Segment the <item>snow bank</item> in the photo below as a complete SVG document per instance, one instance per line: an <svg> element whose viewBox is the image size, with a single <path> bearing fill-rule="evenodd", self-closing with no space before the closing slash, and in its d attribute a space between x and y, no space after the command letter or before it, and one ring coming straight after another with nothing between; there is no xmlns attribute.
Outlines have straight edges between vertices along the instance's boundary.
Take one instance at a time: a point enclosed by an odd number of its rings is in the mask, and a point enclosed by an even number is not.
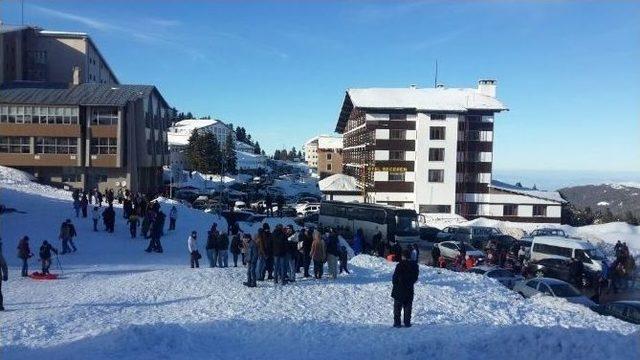
<svg viewBox="0 0 640 360"><path fill-rule="evenodd" d="M200 233L199 248L204 253L204 235L214 220L223 229L227 226L223 219L179 205L177 231L168 232L162 239L165 254L145 254L146 239L130 239L120 209L116 209L117 219L115 234L91 231L91 219L73 219L70 193L63 192L57 200L49 196L54 190L34 184L23 183L24 187L3 187L1 201L26 213L3 214L0 230L10 268L10 280L3 284L6 312L0 314L0 338L3 359L86 359L89 353L95 359L291 358L321 359L336 358L408 359L491 358L603 359L640 357L640 327L599 315L581 306L550 298L523 299L491 279L422 266L415 292L413 329L391 329L392 316L391 281L394 265L379 258L361 255L350 260L351 275L341 274L337 280L300 279L294 284L276 287L271 282L261 282L255 290L242 286L245 276L244 267L189 269L186 238L193 229ZM15 251L19 235L30 234L34 250L41 240L49 239L58 247L57 234L59 223L67 217L72 218L78 230L77 253L59 257L65 270L63 278L57 281L39 282L18 277L19 264ZM159 199L165 212L176 202ZM281 219L268 219L273 224Z"/></svg>

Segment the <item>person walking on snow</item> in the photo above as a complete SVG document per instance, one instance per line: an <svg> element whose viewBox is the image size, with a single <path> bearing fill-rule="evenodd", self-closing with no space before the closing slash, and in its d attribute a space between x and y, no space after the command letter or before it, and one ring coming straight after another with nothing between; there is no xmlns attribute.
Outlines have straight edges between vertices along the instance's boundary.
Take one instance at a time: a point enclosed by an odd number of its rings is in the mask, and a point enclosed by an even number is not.
<svg viewBox="0 0 640 360"><path fill-rule="evenodd" d="M77 249L73 242L73 238L77 235L75 228L70 219L66 219L61 226L59 237L62 242L62 250L61 254L65 254L73 251L74 253Z"/></svg>
<svg viewBox="0 0 640 360"><path fill-rule="evenodd" d="M82 217L85 218L87 217L88 201L86 194L83 194L81 200L80 199L80 204L82 212Z"/></svg>
<svg viewBox="0 0 640 360"><path fill-rule="evenodd" d="M2 241L0 238L0 311L4 311L2 289L2 282L6 282L8 279L8 267L5 258L3 257L2 248Z"/></svg>
<svg viewBox="0 0 640 360"><path fill-rule="evenodd" d="M392 280L393 287L391 296L394 300L394 322L393 326L397 328L401 326L401 311L404 312L404 327L411 327L411 320L412 304L414 296L414 284L418 281L419 269L417 262L410 261L410 253L406 249L402 254L402 258L396 266Z"/></svg>
<svg viewBox="0 0 640 360"><path fill-rule="evenodd" d="M128 219L129 228L131 237L133 239L137 237L137 228L139 224L139 219L135 212L132 212Z"/></svg>
<svg viewBox="0 0 640 360"><path fill-rule="evenodd" d="M196 231L192 231L191 236L189 236L188 241L188 250L190 254L190 264L191 268L199 268L199 261L200 255L198 251L197 244L197 233Z"/></svg>
<svg viewBox="0 0 640 360"><path fill-rule="evenodd" d="M52 252L58 255L58 250L54 248L45 240L42 244L39 250L39 254L42 265L42 274L49 274L49 269L51 265L51 259L52 255L51 254Z"/></svg>
<svg viewBox="0 0 640 360"><path fill-rule="evenodd" d="M243 284L249 287L256 287L256 267L258 259L258 248L254 240L253 242L249 234L244 234L243 239L243 249L246 249L246 260L248 264L247 273L247 281Z"/></svg>
<svg viewBox="0 0 640 360"><path fill-rule="evenodd" d="M73 201L73 207L75 212L76 218L78 218L80 214L80 210L81 206L80 200L79 198L75 198Z"/></svg>
<svg viewBox="0 0 640 360"><path fill-rule="evenodd" d="M223 267L228 267L228 256L229 242L229 238L227 233L221 233L217 244L218 260L218 266L222 268Z"/></svg>
<svg viewBox="0 0 640 360"><path fill-rule="evenodd" d="M31 252L29 244L29 236L24 236L20 241L17 248L18 250L18 256L22 261L22 268L21 275L24 277L28 276L28 259L32 257L33 255Z"/></svg>
<svg viewBox="0 0 640 360"><path fill-rule="evenodd" d="M112 233L114 232L115 220L115 212L111 203L103 212L103 221L107 232Z"/></svg>
<svg viewBox="0 0 640 360"><path fill-rule="evenodd" d="M206 252L210 267L212 268L216 267L217 259L217 244L219 236L216 223L214 223L209 231L208 236L206 247Z"/></svg>
<svg viewBox="0 0 640 360"><path fill-rule="evenodd" d="M168 231L175 230L178 213L176 206L172 206L169 213L170 222Z"/></svg>
<svg viewBox="0 0 640 360"><path fill-rule="evenodd" d="M100 218L100 212L98 207L96 206L95 205L92 209L93 230L95 232L99 231L98 230L97 225Z"/></svg>

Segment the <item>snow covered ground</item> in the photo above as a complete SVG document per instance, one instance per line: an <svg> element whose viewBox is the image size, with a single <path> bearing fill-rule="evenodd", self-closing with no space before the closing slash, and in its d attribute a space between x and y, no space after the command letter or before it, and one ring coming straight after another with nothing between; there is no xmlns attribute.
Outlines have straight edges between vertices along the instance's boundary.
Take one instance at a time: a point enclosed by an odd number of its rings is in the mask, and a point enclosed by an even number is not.
<svg viewBox="0 0 640 360"><path fill-rule="evenodd" d="M1 215L0 225L4 254L10 265L10 280L2 285L7 311L0 314L0 359L179 359L240 358L259 359L280 358L325 359L334 358L473 359L484 358L507 359L640 359L640 327L598 315L586 308L549 298L523 299L494 281L473 275L442 271L422 266L414 303L414 328L392 329L391 276L394 266L378 258L359 256L350 260L352 274L340 276L338 280L304 280L283 287L264 282L254 289L243 287L245 268L189 269L185 238L192 229L204 234L214 220L224 228L224 220L196 210L180 207L177 230L162 238L165 254L145 254L146 241L130 239L123 219L118 218L115 234L93 233L89 219L74 219L69 193L34 184L20 173L0 167L0 203L23 212ZM57 235L59 222L70 217L78 227L77 253L61 257L65 272L62 280L41 282L19 277L19 261L15 256L18 237L30 235L33 252L44 238L59 246Z"/></svg>

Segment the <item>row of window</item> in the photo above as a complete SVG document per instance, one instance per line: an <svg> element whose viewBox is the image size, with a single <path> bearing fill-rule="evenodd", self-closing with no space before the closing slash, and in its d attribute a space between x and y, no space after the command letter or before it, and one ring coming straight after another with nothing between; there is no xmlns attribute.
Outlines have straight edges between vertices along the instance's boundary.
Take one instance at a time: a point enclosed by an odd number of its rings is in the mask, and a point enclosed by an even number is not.
<svg viewBox="0 0 640 360"><path fill-rule="evenodd" d="M35 154L78 154L78 139L71 137L35 137ZM30 137L5 137L0 137L0 153L20 153L27 154L31 152L31 144ZM117 138L92 138L90 150L91 154L117 154Z"/></svg>
<svg viewBox="0 0 640 360"><path fill-rule="evenodd" d="M516 204L507 204L503 205L503 216L518 216L518 205ZM536 217L542 217L546 216L547 210L547 206L545 205L533 205L533 216Z"/></svg>
<svg viewBox="0 0 640 360"><path fill-rule="evenodd" d="M35 153L54 154L78 154L78 143L77 138L70 138L66 137L62 138L56 137L37 137L36 140Z"/></svg>
<svg viewBox="0 0 640 360"><path fill-rule="evenodd" d="M439 183L444 182L444 170L440 169L428 169L428 182L435 183ZM405 182L405 172L399 172L389 171L388 174L388 181L399 182Z"/></svg>
<svg viewBox="0 0 640 360"><path fill-rule="evenodd" d="M77 107L62 107L40 106L12 106L0 105L0 123L16 123L20 124L24 123L55 124L78 124L79 115L78 114L79 111Z"/></svg>
<svg viewBox="0 0 640 360"><path fill-rule="evenodd" d="M117 125L118 121L118 108L93 108L91 114L91 124L98 125Z"/></svg>
<svg viewBox="0 0 640 360"><path fill-rule="evenodd" d="M108 154L112 155L117 154L117 138L92 138L91 141L90 153L94 155L103 154Z"/></svg>
<svg viewBox="0 0 640 360"><path fill-rule="evenodd" d="M2 136L0 139L0 153L30 153L30 137L12 137Z"/></svg>

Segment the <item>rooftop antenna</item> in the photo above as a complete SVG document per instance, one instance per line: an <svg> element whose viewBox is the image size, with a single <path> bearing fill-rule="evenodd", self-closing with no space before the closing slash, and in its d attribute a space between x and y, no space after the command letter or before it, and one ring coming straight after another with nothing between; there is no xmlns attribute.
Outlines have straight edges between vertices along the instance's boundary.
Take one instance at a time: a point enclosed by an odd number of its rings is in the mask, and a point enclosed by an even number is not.
<svg viewBox="0 0 640 360"><path fill-rule="evenodd" d="M438 62L436 58L435 65L435 71L434 84L434 88L436 88L438 83Z"/></svg>

